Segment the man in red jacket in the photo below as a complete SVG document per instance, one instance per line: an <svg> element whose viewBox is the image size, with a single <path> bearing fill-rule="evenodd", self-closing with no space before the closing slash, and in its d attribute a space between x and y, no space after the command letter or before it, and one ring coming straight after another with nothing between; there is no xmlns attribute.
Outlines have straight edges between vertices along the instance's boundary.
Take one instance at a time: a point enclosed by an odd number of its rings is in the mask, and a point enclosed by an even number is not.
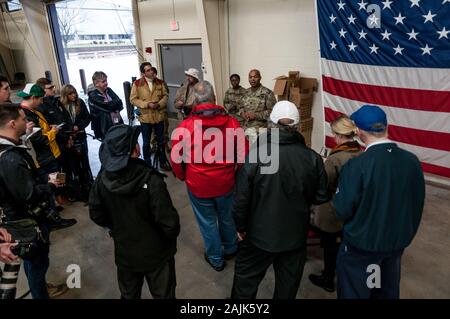
<svg viewBox="0 0 450 319"><path fill-rule="evenodd" d="M240 167L239 163L243 163L248 149L248 142L238 121L227 113L223 107L215 104L216 99L212 85L206 80L195 85L194 92L197 104L189 115L172 134L172 143L171 162L174 173L178 179L186 182L188 189L188 193L205 245L205 259L215 271L222 271L226 265L224 259L231 259L237 252L237 233L231 212L232 200L232 192L234 187L236 170Z"/></svg>

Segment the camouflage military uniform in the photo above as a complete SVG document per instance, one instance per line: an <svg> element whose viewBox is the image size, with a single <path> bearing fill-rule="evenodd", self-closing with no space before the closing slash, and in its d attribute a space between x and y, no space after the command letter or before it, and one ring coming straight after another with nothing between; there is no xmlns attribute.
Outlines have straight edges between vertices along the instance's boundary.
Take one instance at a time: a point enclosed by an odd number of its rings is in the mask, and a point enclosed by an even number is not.
<svg viewBox="0 0 450 319"><path fill-rule="evenodd" d="M245 121L244 126L246 128L253 128L258 129L262 127L267 128L267 121L274 105L275 105L276 101L274 94L271 90L261 85L254 91L253 92L252 88L248 88L241 101L239 113L246 112L253 112L256 116L255 120Z"/></svg>
<svg viewBox="0 0 450 319"><path fill-rule="evenodd" d="M239 116L239 112L240 108L241 100L244 95L246 91L243 87L240 86L236 89L231 88L226 91L224 99L224 106L228 113L237 119L241 125L241 127L244 123L244 122L243 118Z"/></svg>

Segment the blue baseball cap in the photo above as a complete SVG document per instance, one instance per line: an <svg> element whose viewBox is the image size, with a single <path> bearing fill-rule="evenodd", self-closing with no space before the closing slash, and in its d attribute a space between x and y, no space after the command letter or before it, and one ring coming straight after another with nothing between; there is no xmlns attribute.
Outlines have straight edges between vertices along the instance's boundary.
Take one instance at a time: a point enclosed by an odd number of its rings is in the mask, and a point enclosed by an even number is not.
<svg viewBox="0 0 450 319"><path fill-rule="evenodd" d="M373 105L364 105L353 113L350 117L358 128L368 132L381 132L386 130L387 124L387 119L386 114L380 107Z"/></svg>

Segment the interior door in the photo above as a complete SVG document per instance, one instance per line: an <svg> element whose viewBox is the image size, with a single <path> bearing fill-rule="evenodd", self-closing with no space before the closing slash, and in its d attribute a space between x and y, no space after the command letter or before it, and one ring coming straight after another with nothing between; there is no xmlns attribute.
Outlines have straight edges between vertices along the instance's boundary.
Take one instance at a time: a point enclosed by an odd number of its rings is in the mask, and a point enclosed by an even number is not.
<svg viewBox="0 0 450 319"><path fill-rule="evenodd" d="M184 71L190 68L195 68L201 71L202 55L201 44L160 44L159 49L162 66L161 64L163 78L166 82L169 88L169 96L168 111L170 117L176 117L177 111L174 107L173 102L177 91L186 78ZM202 72L199 73L202 80Z"/></svg>

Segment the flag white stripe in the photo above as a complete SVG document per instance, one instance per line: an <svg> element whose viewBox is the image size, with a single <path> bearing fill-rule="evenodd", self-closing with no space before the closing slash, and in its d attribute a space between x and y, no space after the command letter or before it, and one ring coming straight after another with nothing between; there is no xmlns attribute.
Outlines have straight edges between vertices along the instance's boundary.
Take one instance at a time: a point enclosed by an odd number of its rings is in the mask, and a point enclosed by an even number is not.
<svg viewBox="0 0 450 319"><path fill-rule="evenodd" d="M410 110L380 105L379 106L387 113L388 123L399 126L404 127L422 130L446 133L450 133L450 113L442 112L432 112L416 110ZM348 99L333 95L327 92L323 92L323 105L339 112L349 115L354 112L366 103Z"/></svg>
<svg viewBox="0 0 450 319"><path fill-rule="evenodd" d="M449 69L430 68L417 68L395 67L365 65L335 61L329 60L322 58L322 71L323 75L337 79L350 82L387 87L405 88L422 90L445 91L450 91L450 73Z"/></svg>
<svg viewBox="0 0 450 319"><path fill-rule="evenodd" d="M413 153L418 157L421 162L423 162L444 167L449 167L450 163L450 152L447 152L418 146L409 144L402 143L394 141L398 146ZM325 135L331 137L333 136L329 124L325 122Z"/></svg>

